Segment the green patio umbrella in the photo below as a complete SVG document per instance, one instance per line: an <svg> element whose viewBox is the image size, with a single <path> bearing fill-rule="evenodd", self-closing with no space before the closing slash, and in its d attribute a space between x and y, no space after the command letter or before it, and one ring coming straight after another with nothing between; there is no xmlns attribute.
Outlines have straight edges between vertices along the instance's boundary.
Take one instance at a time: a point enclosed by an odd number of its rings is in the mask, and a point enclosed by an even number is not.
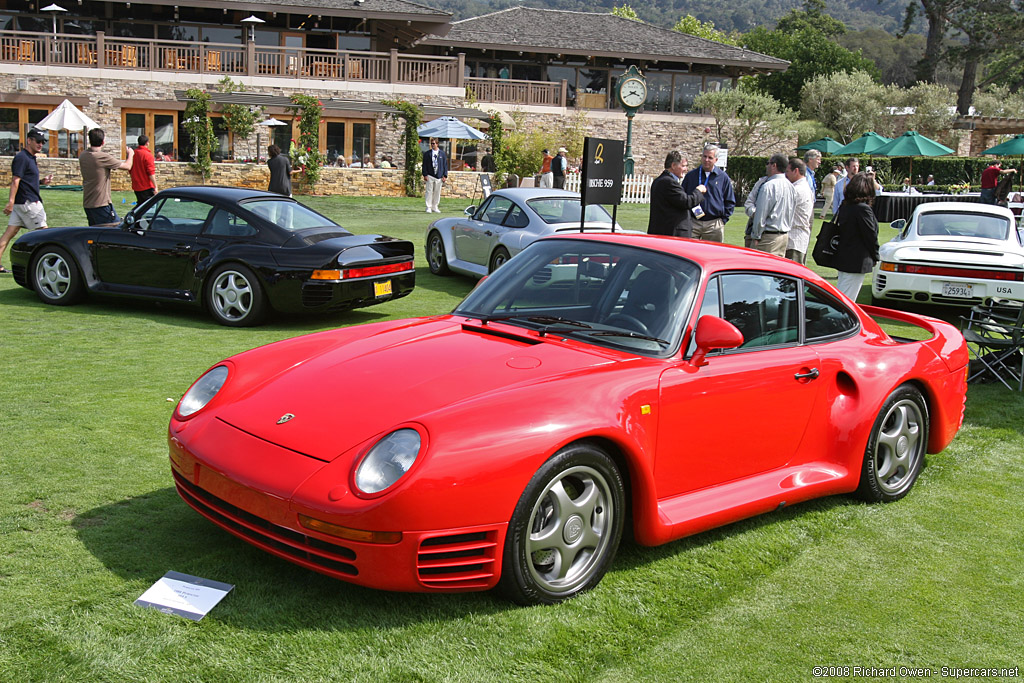
<svg viewBox="0 0 1024 683"><path fill-rule="evenodd" d="M1024 134L1018 134L1012 138L982 152L983 155L1010 156L1021 156L1021 167L1024 168ZM1024 171L1019 168L1017 174L1023 188L1024 186Z"/></svg>
<svg viewBox="0 0 1024 683"><path fill-rule="evenodd" d="M877 149L891 142L890 138L888 138L871 131L854 140L846 145L833 152L838 155L874 154Z"/></svg>
<svg viewBox="0 0 1024 683"><path fill-rule="evenodd" d="M909 175L913 179L913 156L942 156L954 153L954 150L914 131L908 131L884 146L874 150L873 154L880 156L895 157L910 157L910 166Z"/></svg>
<svg viewBox="0 0 1024 683"><path fill-rule="evenodd" d="M830 137L826 136L818 140L800 146L796 148L798 151L817 150L825 154L832 154L842 147L842 143L839 142Z"/></svg>

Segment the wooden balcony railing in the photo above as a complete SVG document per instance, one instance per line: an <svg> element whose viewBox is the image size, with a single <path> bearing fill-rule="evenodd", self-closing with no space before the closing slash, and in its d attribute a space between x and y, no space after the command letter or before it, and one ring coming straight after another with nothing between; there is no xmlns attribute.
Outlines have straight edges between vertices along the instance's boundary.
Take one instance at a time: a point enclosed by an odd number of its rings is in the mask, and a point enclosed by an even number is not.
<svg viewBox="0 0 1024 683"><path fill-rule="evenodd" d="M564 80L556 82L482 78L470 77L465 79L466 86L471 89L478 101L485 102L565 107L566 103L567 82Z"/></svg>
<svg viewBox="0 0 1024 683"><path fill-rule="evenodd" d="M325 49L189 42L110 37L101 32L93 36L6 31L0 31L0 62L32 65L81 67L90 69L109 68L156 72L208 73L347 81L365 81L463 87L464 57L440 57L399 54L397 50L386 52L343 51Z"/></svg>

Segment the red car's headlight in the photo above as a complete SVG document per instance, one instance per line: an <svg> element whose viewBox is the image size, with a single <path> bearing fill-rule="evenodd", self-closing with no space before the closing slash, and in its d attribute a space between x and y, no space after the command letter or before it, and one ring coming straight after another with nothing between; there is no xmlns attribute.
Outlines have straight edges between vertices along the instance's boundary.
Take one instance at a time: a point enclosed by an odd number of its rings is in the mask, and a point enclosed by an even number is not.
<svg viewBox="0 0 1024 683"><path fill-rule="evenodd" d="M192 385L180 401L177 408L178 416L184 418L192 415L204 408L216 395L225 383L229 373L227 366L219 365L210 370Z"/></svg>
<svg viewBox="0 0 1024 683"><path fill-rule="evenodd" d="M383 492L396 483L410 470L419 454L422 443L420 435L415 429L403 428L392 432L378 441L365 455L355 470L354 479L355 486L358 491L370 495Z"/></svg>

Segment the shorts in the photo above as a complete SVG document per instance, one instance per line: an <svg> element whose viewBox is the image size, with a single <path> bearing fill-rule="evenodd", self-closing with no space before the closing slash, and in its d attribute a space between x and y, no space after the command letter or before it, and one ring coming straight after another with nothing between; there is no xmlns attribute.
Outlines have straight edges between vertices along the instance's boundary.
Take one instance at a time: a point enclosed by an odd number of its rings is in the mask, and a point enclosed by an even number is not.
<svg viewBox="0 0 1024 683"><path fill-rule="evenodd" d="M15 204L9 218L8 226L16 226L30 229L32 230L47 227L47 217L43 205L41 201L19 204Z"/></svg>
<svg viewBox="0 0 1024 683"><path fill-rule="evenodd" d="M87 220L89 226L102 225L111 225L119 223L119 219L112 205L111 203L105 206L84 209L86 214Z"/></svg>

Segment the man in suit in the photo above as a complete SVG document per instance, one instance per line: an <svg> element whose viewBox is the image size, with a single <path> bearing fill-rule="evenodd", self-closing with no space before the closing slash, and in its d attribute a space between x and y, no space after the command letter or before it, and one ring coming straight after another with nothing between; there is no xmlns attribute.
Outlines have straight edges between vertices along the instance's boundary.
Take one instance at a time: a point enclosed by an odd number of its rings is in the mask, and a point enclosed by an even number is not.
<svg viewBox="0 0 1024 683"><path fill-rule="evenodd" d="M688 162L679 151L673 150L666 155L665 168L662 174L653 181L651 188L650 211L648 233L656 235L672 235L690 238L690 225L687 213L702 201L706 188L701 184L690 193L686 193L681 185L683 178L687 172Z"/></svg>
<svg viewBox="0 0 1024 683"><path fill-rule="evenodd" d="M423 153L422 170L423 178L425 185L425 200L427 213L440 213L439 204L443 182L447 179L448 171L448 162L444 153L439 150L437 138L429 138L430 149Z"/></svg>
<svg viewBox="0 0 1024 683"><path fill-rule="evenodd" d="M717 145L709 144L703 148L701 166L688 172L684 178L682 187L686 192L691 193L700 185L706 186L706 193L700 205L701 209L699 214L695 212L692 222L692 236L697 239L720 242L724 242L724 227L735 209L735 198L732 181L724 170L716 165L719 149Z"/></svg>

